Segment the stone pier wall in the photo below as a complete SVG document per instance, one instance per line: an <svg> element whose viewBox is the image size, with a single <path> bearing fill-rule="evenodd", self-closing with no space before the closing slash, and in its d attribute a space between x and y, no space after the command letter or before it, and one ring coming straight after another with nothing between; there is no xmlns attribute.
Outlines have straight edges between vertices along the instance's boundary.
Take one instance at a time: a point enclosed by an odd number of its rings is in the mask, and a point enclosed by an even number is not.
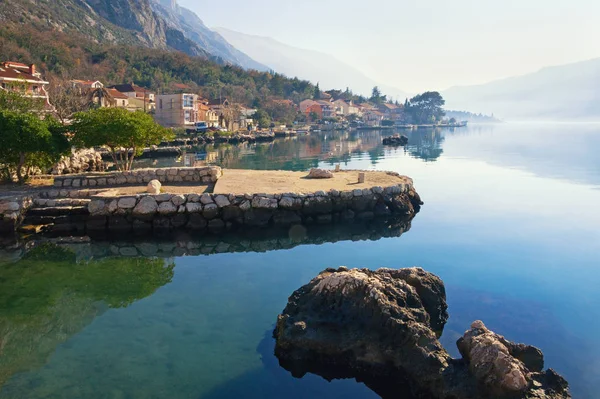
<svg viewBox="0 0 600 399"><path fill-rule="evenodd" d="M32 204L32 198L29 196L20 196L18 197L8 197L0 198L0 233L14 233L17 228L21 223L26 212Z"/></svg>
<svg viewBox="0 0 600 399"><path fill-rule="evenodd" d="M296 224L326 224L347 220L368 220L377 216L402 215L413 215L420 204L420 200L411 183L403 183L387 187L377 187L344 191L333 190L326 192L320 191L312 193L256 194L237 195L229 194L203 194L175 195L171 194L124 196L93 196L88 206L89 214L86 224L86 232L109 230L122 232L135 231L166 231L183 228L213 232L220 232L242 226L286 226Z"/></svg>
<svg viewBox="0 0 600 399"><path fill-rule="evenodd" d="M206 166L208 167L170 168L148 169L139 169L131 171L121 172L100 173L89 175L70 175L58 176L54 178L54 186L58 188L83 188L121 185L132 184L144 184L156 179L163 184L168 183L176 183L191 182L208 184L215 183L222 174L221 168L216 166Z"/></svg>

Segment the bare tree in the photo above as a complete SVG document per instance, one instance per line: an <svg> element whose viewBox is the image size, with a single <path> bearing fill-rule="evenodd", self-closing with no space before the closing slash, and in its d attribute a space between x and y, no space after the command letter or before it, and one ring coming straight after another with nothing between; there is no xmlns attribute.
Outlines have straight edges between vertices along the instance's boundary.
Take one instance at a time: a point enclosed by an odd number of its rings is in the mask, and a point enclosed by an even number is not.
<svg viewBox="0 0 600 399"><path fill-rule="evenodd" d="M50 85L48 91L49 96L53 109L53 114L58 118L60 122L64 124L69 121L72 116L78 112L87 110L91 108L92 104L86 92L80 88L74 86L68 82L53 81Z"/></svg>

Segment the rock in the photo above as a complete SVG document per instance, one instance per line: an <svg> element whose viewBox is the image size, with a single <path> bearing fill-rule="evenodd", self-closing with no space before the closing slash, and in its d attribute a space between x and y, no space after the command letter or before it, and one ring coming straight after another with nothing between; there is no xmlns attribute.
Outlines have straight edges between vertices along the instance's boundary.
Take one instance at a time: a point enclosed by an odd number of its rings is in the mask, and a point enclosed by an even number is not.
<svg viewBox="0 0 600 399"><path fill-rule="evenodd" d="M203 194L200 199L201 203L205 205L210 204L214 202L211 195L209 194Z"/></svg>
<svg viewBox="0 0 600 399"><path fill-rule="evenodd" d="M215 202L219 208L222 208L230 205L230 200L229 202L228 196L224 195L216 195L214 199Z"/></svg>
<svg viewBox="0 0 600 399"><path fill-rule="evenodd" d="M333 178L333 174L331 171L323 169L316 168L312 168L309 173L307 177L307 178L312 179L324 179Z"/></svg>
<svg viewBox="0 0 600 399"><path fill-rule="evenodd" d="M382 269L374 272L366 269L339 270L327 269L309 283L292 294L286 307L278 319L274 335L276 339L275 353L281 362L297 367L296 362L327 364L350 369L369 369L374 373L381 372L384 365L388 364L407 372L411 380L420 381L425 387L431 382L438 383L442 370L447 367L450 357L441 345L431 327L429 309L433 314L439 308L445 308L445 296L438 297L439 304L431 309L426 308L416 289L402 278L397 271ZM433 281L436 277L421 270L414 275L423 274ZM439 292L444 292L443 283L437 278Z"/></svg>
<svg viewBox="0 0 600 399"><path fill-rule="evenodd" d="M403 135L399 135L401 136L397 136L387 137L383 139L383 145L402 146L407 145L408 143L408 137L407 137Z"/></svg>
<svg viewBox="0 0 600 399"><path fill-rule="evenodd" d="M158 213L164 216L176 214L178 209L177 208L172 202L168 201L169 202L162 202L158 207Z"/></svg>
<svg viewBox="0 0 600 399"><path fill-rule="evenodd" d="M291 295L283 312L279 315L274 333L276 340L275 353L281 365L298 378L309 372L320 375L329 380L336 378L357 378L384 398L483 399L519 398L558 399L570 398L567 382L551 369L541 373L543 358L541 351L531 346L513 343L490 331L479 321L473 323L472 328L456 343L464 359L453 359L437 340L448 318L444 284L438 277L419 268L366 270L368 269L327 269Z"/></svg>
<svg viewBox="0 0 600 399"><path fill-rule="evenodd" d="M218 215L219 209L217 205L213 203L212 204L208 204L204 206L203 215L207 220L213 219Z"/></svg>
<svg viewBox="0 0 600 399"><path fill-rule="evenodd" d="M161 189L162 185L158 180L152 180L148 183L147 188L147 193L153 194L156 195L160 194Z"/></svg>
<svg viewBox="0 0 600 399"><path fill-rule="evenodd" d="M478 320L472 323L471 327L457 342L457 346L464 360L468 363L470 371L480 383L486 387L489 392L500 397L523 392L538 385L532 382L535 380L551 378L554 385L556 378L553 371L546 377L542 372L544 360L542 352L537 348L528 345L512 343L503 337L487 329L483 322ZM558 385L564 386L562 390L566 390L568 386L562 377L558 376L561 380ZM540 389L545 389L542 381ZM547 386L549 381L545 381Z"/></svg>
<svg viewBox="0 0 600 399"><path fill-rule="evenodd" d="M188 213L202 213L202 205L199 203L187 203L185 206L186 209Z"/></svg>
<svg viewBox="0 0 600 399"><path fill-rule="evenodd" d="M123 197L125 198L120 198L118 202L118 208L121 209L133 209L136 205L137 201L135 197Z"/></svg>
<svg viewBox="0 0 600 399"><path fill-rule="evenodd" d="M158 204L154 198L149 196L147 196L142 198L135 208L134 208L132 212L134 216L143 218L150 217L155 215L158 209Z"/></svg>
<svg viewBox="0 0 600 399"><path fill-rule="evenodd" d="M176 206L179 206L185 204L186 200L186 197L183 195L175 195L171 198L171 202Z"/></svg>
<svg viewBox="0 0 600 399"><path fill-rule="evenodd" d="M107 211L106 206L106 204L104 200L92 200L88 205L88 210L90 214L90 215L94 216L99 215L105 215Z"/></svg>

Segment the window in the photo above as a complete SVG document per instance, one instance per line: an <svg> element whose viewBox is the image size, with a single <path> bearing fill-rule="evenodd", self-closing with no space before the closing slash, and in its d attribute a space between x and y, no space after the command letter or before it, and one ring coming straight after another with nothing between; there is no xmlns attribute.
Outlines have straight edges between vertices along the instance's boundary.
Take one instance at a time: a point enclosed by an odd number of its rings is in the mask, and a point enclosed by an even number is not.
<svg viewBox="0 0 600 399"><path fill-rule="evenodd" d="M173 109L173 105L174 101L173 99L170 99L170 109Z"/></svg>
<svg viewBox="0 0 600 399"><path fill-rule="evenodd" d="M189 108L193 107L193 95L183 95L183 107Z"/></svg>
<svg viewBox="0 0 600 399"><path fill-rule="evenodd" d="M163 107L163 101L161 98L159 101L159 109L162 109Z"/></svg>
<svg viewBox="0 0 600 399"><path fill-rule="evenodd" d="M185 122L190 122L191 117L191 113L190 110L185 110L184 118Z"/></svg>

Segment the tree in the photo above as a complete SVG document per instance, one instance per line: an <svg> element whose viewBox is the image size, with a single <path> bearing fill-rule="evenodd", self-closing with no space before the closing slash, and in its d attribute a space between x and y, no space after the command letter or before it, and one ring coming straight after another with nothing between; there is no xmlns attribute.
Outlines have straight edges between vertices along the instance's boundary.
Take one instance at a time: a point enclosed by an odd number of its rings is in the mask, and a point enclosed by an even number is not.
<svg viewBox="0 0 600 399"><path fill-rule="evenodd" d="M315 100L320 100L321 98L321 91L319 85L319 83L318 82L316 86L315 86L313 98Z"/></svg>
<svg viewBox="0 0 600 399"><path fill-rule="evenodd" d="M382 126L394 126L395 124L396 123L392 120L383 120L381 123Z"/></svg>
<svg viewBox="0 0 600 399"><path fill-rule="evenodd" d="M309 117L312 122L317 121L319 118L318 112L312 111L309 113Z"/></svg>
<svg viewBox="0 0 600 399"><path fill-rule="evenodd" d="M80 112L74 115L74 121L72 128L75 144L80 147L86 147L105 146L109 148L114 163L120 171L126 171L131 169L135 156L141 154L144 148L153 145L158 145L161 141L171 139L175 136L171 131L155 123L152 117L142 111L131 112L121 108L101 108L84 112Z"/></svg>
<svg viewBox="0 0 600 399"><path fill-rule="evenodd" d="M12 111L22 113L32 113L39 114L43 111L45 104L43 99L34 98L26 96L18 92L4 90L0 89L0 110Z"/></svg>
<svg viewBox="0 0 600 399"><path fill-rule="evenodd" d="M375 86L372 90L372 94L370 100L370 101L376 104L381 104L385 102L387 97L388 96L382 95L382 94L378 86Z"/></svg>
<svg viewBox="0 0 600 399"><path fill-rule="evenodd" d="M259 109L253 114L252 119L255 121L259 128L264 129L269 127L271 122L271 120L267 112L263 110Z"/></svg>
<svg viewBox="0 0 600 399"><path fill-rule="evenodd" d="M12 179L15 174L19 183L24 183L37 167L41 169L50 167L69 151L69 144L60 125L57 121L49 117L45 120L40 119L38 115L31 113L23 113L18 111L2 110L0 114L0 162L4 167L5 178Z"/></svg>
<svg viewBox="0 0 600 399"><path fill-rule="evenodd" d="M444 117L445 113L442 107L445 105L445 101L439 92L425 92L414 97L409 101L406 111L410 116L413 122L413 123L422 124L435 123Z"/></svg>
<svg viewBox="0 0 600 399"><path fill-rule="evenodd" d="M84 93L81 89L75 88L67 83L54 81L49 88L49 95L51 99L53 108L53 113L64 125L75 113L88 110L93 106L92 99L88 97L88 93ZM90 94L97 90L103 93L102 89L91 89Z"/></svg>

